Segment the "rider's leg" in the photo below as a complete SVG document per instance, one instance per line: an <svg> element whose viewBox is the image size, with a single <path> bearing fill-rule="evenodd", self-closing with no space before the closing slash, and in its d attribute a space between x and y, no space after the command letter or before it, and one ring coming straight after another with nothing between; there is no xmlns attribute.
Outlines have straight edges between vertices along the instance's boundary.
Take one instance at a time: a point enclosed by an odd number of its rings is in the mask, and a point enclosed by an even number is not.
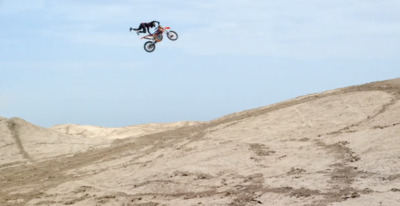
<svg viewBox="0 0 400 206"><path fill-rule="evenodd" d="M135 29L133 29L139 33L146 33L146 26L145 28L143 24L140 24L139 28Z"/></svg>
<svg viewBox="0 0 400 206"><path fill-rule="evenodd" d="M140 27L136 29L130 28L130 31L134 30L137 34L138 36L140 32L141 33L146 33L146 28L144 27L143 23L138 26Z"/></svg>

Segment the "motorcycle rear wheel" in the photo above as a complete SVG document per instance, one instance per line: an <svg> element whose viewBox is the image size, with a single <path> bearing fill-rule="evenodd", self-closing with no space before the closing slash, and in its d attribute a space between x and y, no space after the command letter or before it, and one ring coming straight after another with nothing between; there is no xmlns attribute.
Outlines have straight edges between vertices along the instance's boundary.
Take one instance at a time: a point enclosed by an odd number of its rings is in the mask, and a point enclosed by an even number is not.
<svg viewBox="0 0 400 206"><path fill-rule="evenodd" d="M174 31L169 31L167 35L167 36L170 40L174 41L178 39L178 34Z"/></svg>
<svg viewBox="0 0 400 206"><path fill-rule="evenodd" d="M148 41L144 44L144 48L146 52L153 52L155 49L155 43L152 42L152 41Z"/></svg>

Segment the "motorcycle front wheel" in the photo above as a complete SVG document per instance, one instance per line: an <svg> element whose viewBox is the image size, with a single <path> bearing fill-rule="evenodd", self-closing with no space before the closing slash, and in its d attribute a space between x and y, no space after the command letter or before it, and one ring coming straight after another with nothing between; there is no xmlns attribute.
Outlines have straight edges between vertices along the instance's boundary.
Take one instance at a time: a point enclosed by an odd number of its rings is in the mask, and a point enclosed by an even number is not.
<svg viewBox="0 0 400 206"><path fill-rule="evenodd" d="M155 43L152 42L152 41L148 41L144 44L144 48L146 52L153 52L155 49Z"/></svg>
<svg viewBox="0 0 400 206"><path fill-rule="evenodd" d="M174 41L178 39L178 34L174 31L170 31L167 33L167 37L171 40Z"/></svg>

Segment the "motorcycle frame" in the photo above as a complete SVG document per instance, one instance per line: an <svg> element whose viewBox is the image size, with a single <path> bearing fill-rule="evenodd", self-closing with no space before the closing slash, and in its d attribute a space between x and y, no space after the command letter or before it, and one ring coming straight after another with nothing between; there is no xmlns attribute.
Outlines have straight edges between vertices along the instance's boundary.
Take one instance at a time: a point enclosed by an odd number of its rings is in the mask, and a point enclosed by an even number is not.
<svg viewBox="0 0 400 206"><path fill-rule="evenodd" d="M140 39L146 39L154 41L153 43L157 43L162 41L162 39L160 40L156 38L156 35L160 33L161 33L162 36L164 33L164 32L168 34L168 29L170 29L170 27L162 27L160 24L157 29L153 34L144 36Z"/></svg>

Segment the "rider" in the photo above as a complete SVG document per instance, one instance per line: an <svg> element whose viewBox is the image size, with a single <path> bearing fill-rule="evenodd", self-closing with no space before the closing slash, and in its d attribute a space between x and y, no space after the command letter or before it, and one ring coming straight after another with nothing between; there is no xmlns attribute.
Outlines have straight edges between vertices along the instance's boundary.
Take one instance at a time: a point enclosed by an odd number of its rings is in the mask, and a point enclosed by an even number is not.
<svg viewBox="0 0 400 206"><path fill-rule="evenodd" d="M157 22L159 26L161 24L157 21L150 21L152 22L145 23L141 23L139 27L140 28L135 29L131 27L130 30L131 32L132 30L136 31L137 35L139 35L139 33L146 33L146 29L147 31L151 36L150 29L151 28L152 28L156 26L156 24Z"/></svg>

